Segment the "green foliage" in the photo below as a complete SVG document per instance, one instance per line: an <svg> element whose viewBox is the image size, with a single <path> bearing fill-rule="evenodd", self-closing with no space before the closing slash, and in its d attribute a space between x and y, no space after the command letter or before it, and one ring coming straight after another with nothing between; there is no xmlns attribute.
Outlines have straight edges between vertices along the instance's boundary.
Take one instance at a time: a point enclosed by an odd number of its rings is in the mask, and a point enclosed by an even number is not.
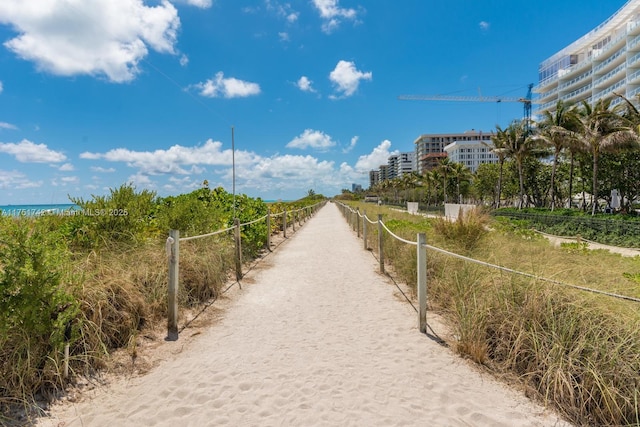
<svg viewBox="0 0 640 427"><path fill-rule="evenodd" d="M139 192L130 184L125 184L116 189L111 189L109 195L103 196L92 196L91 200L69 197L71 201L80 207L66 225L66 232L75 246L90 248L102 247L114 243L134 243L157 235L157 229L154 225L153 216L156 200L156 193L145 189Z"/></svg>
<svg viewBox="0 0 640 427"><path fill-rule="evenodd" d="M40 389L48 389L62 384L61 357L65 342L72 344L77 338L79 303L73 296L65 269L69 261L69 254L59 233L45 232L30 219L4 219L0 228L0 321L0 407L3 399L28 396Z"/></svg>
<svg viewBox="0 0 640 427"><path fill-rule="evenodd" d="M477 247L481 240L488 232L487 227L488 221L488 217L477 209L472 209L460 214L454 222L442 217L436 218L433 223L434 231L457 248L466 251L470 251Z"/></svg>

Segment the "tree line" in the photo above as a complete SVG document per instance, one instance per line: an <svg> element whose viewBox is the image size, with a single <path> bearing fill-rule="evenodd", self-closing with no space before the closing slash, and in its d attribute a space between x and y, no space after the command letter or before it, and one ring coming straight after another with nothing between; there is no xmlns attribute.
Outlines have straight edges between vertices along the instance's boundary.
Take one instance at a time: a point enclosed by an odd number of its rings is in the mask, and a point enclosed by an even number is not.
<svg viewBox="0 0 640 427"><path fill-rule="evenodd" d="M484 204L496 208L503 206L545 208L553 210L559 207L580 208L593 214L604 207L630 213L640 194L640 112L630 100L619 94L615 98L599 100L593 105L585 101L573 104L559 100L554 109L544 111L537 121L530 123L526 120L515 120L503 129L498 124L491 138L492 144L488 146L497 158L497 162L481 164L474 174L465 164L453 162L447 157L441 159L436 167L420 175L415 172L390 180L382 180L368 190L393 203L417 201L431 205L450 202ZM613 189L617 190L619 206L612 195Z"/></svg>

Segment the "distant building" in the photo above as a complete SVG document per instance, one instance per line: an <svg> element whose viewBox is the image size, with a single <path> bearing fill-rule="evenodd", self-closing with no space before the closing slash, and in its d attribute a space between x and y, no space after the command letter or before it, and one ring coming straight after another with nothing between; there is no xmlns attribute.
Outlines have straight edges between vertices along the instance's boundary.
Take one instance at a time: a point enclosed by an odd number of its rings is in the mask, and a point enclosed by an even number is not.
<svg viewBox="0 0 640 427"><path fill-rule="evenodd" d="M444 147L444 150L451 161L455 163L461 163L468 167L473 173L475 173L479 165L485 163L498 163L498 157L492 152L493 146L492 142L476 140L468 140L466 141L455 141Z"/></svg>
<svg viewBox="0 0 640 427"><path fill-rule="evenodd" d="M584 101L593 104L600 99L613 98L612 105L619 103L621 99L615 97L615 93L623 94L628 99L634 101L640 92L640 0L629 0L611 16L591 31L542 62L539 66L539 82L533 91L538 93L536 115L546 110L554 112L558 99L574 104Z"/></svg>
<svg viewBox="0 0 640 427"><path fill-rule="evenodd" d="M363 189L361 185L360 184L352 183L352 192L354 193L358 193L363 191Z"/></svg>
<svg viewBox="0 0 640 427"><path fill-rule="evenodd" d="M479 131L471 130L460 133L432 134L423 134L414 141L415 147L416 171L421 175L437 166L441 159L448 156L445 147L455 142L463 143L469 141L478 143L485 142L491 145L491 133Z"/></svg>
<svg viewBox="0 0 640 427"><path fill-rule="evenodd" d="M394 179L399 177L405 174L415 171L415 152L405 152L395 155L388 157L388 166L387 179Z"/></svg>
<svg viewBox="0 0 640 427"><path fill-rule="evenodd" d="M369 188L371 188L375 186L380 182L379 175L379 170L373 170L369 171Z"/></svg>

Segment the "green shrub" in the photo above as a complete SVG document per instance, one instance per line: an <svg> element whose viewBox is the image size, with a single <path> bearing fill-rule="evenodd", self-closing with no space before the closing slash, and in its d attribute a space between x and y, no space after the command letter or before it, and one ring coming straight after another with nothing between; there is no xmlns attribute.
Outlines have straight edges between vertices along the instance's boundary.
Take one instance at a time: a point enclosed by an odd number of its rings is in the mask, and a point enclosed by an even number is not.
<svg viewBox="0 0 640 427"><path fill-rule="evenodd" d="M60 235L56 233L44 232L31 219L8 219L3 221L0 231L0 321L0 402L32 395L36 390L48 390L62 385L61 360L65 343L72 345L78 337L79 302L74 297L67 272L69 254Z"/></svg>
<svg viewBox="0 0 640 427"><path fill-rule="evenodd" d="M448 219L441 217L434 219L433 226L436 233L444 237L444 239L454 245L455 247L464 251L470 251L477 247L481 240L488 232L487 226L489 218L477 209L472 209L463 213L454 221L449 221Z"/></svg>

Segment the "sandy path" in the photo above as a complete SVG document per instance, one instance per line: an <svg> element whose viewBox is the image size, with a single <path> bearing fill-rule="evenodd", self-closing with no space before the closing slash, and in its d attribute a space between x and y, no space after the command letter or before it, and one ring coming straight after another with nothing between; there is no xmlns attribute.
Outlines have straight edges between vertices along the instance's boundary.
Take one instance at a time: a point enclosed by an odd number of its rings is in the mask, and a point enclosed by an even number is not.
<svg viewBox="0 0 640 427"><path fill-rule="evenodd" d="M311 426L523 426L566 425L516 392L480 373L452 353L418 332L416 314L409 304L398 299L388 279L376 273L377 261L362 246L333 204L329 204L270 257L276 268L265 268L249 273L237 298L221 321L210 327L173 360L168 360L144 376L131 379L126 386L108 388L89 401L58 407L50 418L41 420L39 426ZM179 346L179 342L162 344Z"/></svg>

